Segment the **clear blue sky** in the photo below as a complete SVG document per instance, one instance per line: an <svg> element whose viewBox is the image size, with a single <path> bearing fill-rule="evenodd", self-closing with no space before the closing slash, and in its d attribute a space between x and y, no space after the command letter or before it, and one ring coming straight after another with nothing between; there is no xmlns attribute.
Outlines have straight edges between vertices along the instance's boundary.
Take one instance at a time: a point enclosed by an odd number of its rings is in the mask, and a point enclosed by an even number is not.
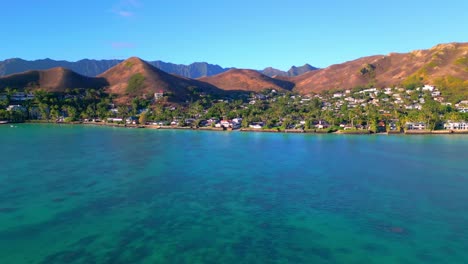
<svg viewBox="0 0 468 264"><path fill-rule="evenodd" d="M30 59L50 58L54 59L77 60L84 58L101 59L124 58L135 56L148 60L161 60L175 63L186 64L198 61L205 61L227 67L250 68L260 69L269 66L285 70L291 66L309 63L315 66L323 67L369 55L383 54L429 48L439 43L468 41L468 0L429 1L409 0L375 1L363 0L359 1L337 0L320 1L304 0L238 0L234 1L214 0L68 0L3 0L1 5L2 23L0 51L0 60L15 57Z"/></svg>

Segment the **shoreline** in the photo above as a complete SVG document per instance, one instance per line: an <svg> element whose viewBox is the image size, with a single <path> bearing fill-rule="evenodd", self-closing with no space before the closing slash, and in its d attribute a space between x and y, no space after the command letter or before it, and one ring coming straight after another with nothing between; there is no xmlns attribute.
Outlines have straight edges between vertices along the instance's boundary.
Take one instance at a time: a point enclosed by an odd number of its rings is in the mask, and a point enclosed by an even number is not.
<svg viewBox="0 0 468 264"><path fill-rule="evenodd" d="M168 126L146 125L135 125L131 124L125 125L121 124L98 122L60 122L60 123L45 121L27 121L23 124L42 124L65 125L75 125L98 126L108 127L127 128L143 128L157 130L183 130L206 131L229 132L235 131L242 132L265 133L303 134L324 134L347 135L425 135L468 135L468 130L407 130L403 132L397 132L393 131L378 133L373 133L367 130L340 130L333 132L326 130L313 129L305 130L288 129L284 130L276 129L254 129L250 128L230 129L207 127L184 127ZM10 124L22 124L20 123L7 123Z"/></svg>

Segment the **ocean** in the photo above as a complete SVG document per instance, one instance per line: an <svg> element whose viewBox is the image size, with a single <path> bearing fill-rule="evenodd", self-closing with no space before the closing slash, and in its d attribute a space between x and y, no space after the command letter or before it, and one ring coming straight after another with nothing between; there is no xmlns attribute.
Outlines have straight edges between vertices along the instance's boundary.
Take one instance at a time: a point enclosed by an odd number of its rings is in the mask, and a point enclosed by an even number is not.
<svg viewBox="0 0 468 264"><path fill-rule="evenodd" d="M468 263L468 135L405 136L401 135L327 135L135 129L70 125L17 124L0 126L0 264L43 263L320 263Z"/></svg>

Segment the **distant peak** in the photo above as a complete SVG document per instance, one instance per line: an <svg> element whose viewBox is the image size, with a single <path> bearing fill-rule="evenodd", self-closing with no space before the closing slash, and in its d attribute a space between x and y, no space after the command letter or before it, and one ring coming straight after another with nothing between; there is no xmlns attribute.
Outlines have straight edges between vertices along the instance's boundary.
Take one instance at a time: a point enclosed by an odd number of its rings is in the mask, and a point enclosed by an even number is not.
<svg viewBox="0 0 468 264"><path fill-rule="evenodd" d="M145 61L138 57L134 57L136 56L132 57L131 57L124 61L125 62L137 62L142 63L140 62L145 62Z"/></svg>

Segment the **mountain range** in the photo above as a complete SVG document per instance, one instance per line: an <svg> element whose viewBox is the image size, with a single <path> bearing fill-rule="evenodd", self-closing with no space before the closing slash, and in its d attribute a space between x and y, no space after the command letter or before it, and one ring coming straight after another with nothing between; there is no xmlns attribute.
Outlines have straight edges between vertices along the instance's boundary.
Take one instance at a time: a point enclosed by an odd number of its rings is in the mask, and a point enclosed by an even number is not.
<svg viewBox="0 0 468 264"><path fill-rule="evenodd" d="M52 68L61 67L66 68L85 76L94 77L123 62L123 60L97 60L85 59L74 62L59 60L46 59L30 61L17 58L0 61L0 77L32 70L47 70ZM193 79L202 77L211 76L228 71L232 68L224 68L218 65L201 62L196 62L188 65L168 63L161 61L149 61L146 62L157 68L168 73L174 74ZM277 75L290 77L299 75L303 73L318 69L308 64L300 67L292 66L290 70L286 71L275 69L271 67L258 71L270 77Z"/></svg>
<svg viewBox="0 0 468 264"><path fill-rule="evenodd" d="M38 87L51 91L61 91L66 88L105 88L107 92L116 94L122 102L134 96L145 96L161 90L172 94L174 98L180 101L186 100L197 92L225 94L234 91L256 92L269 88L273 89L293 91L303 94L307 94L336 89L348 89L359 87L417 86L424 84L432 84L437 86L446 94L455 94L464 99L468 99L468 43L441 44L426 50L418 50L407 53L395 53L365 57L320 69L308 70L309 66L296 68L296 73L307 71L300 75L291 77L269 70L272 77L255 70L239 69L230 69L214 75L194 79L166 72L157 68L150 63L134 57L119 63L96 77L88 77L64 68L56 68L45 70L34 70L6 76L0 78L0 90L6 87L21 89L27 87L33 88Z"/></svg>
<svg viewBox="0 0 468 264"><path fill-rule="evenodd" d="M269 77L259 72L254 70L240 69L232 69L228 71L214 76L200 78L199 80L213 85L227 91L231 90L244 91L260 91L269 88L269 89L284 90L292 90L294 86L294 83L284 80Z"/></svg>
<svg viewBox="0 0 468 264"><path fill-rule="evenodd" d="M286 72L270 67L266 68L258 72L262 72L261 73L270 77L280 76L283 77L292 77L300 75L310 71L314 71L320 69L307 64L304 65L299 67L293 66Z"/></svg>

